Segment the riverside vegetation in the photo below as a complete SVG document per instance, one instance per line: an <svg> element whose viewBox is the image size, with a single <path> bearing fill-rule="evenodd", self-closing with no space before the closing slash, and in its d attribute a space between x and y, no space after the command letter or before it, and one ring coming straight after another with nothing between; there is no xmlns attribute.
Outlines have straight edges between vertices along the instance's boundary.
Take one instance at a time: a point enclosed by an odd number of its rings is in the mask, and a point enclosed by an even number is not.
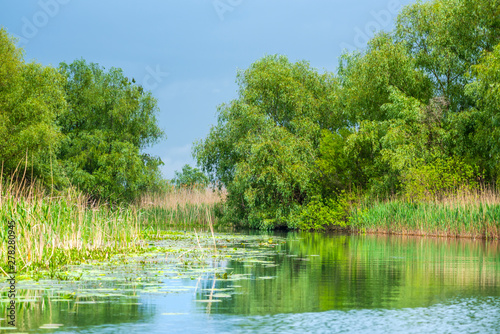
<svg viewBox="0 0 500 334"><path fill-rule="evenodd" d="M44 275L53 278L61 278L61 271L66 265L106 260L114 256L132 253L140 253L148 250L148 241L161 238L163 231L174 224L179 229L189 223L189 228L210 226L215 219L215 209L221 195L211 190L191 188L172 189L161 196L146 194L135 203L114 207L101 203L89 203L89 197L71 187L56 195L44 193L43 188L34 184L27 186L22 184L18 185L12 183L7 186L0 186L0 220L5 221L14 220L16 227L16 262L18 272L33 277ZM2 268L7 268L7 242L2 242L0 248ZM1 229L0 236L1 240L8 240L7 229Z"/></svg>
<svg viewBox="0 0 500 334"><path fill-rule="evenodd" d="M292 62L284 56L270 55L255 62L247 70L238 72L239 98L219 107L218 120L206 138L197 142L194 150L198 163L209 176L227 190L222 221L247 227L269 229L280 227L318 229L342 226L364 231L371 231L498 238L500 229L498 187L500 183L500 75L500 0L432 0L408 5L398 14L393 31L377 33L363 51L346 52L341 56L336 73L320 73L305 61Z"/></svg>
<svg viewBox="0 0 500 334"><path fill-rule="evenodd" d="M144 153L145 148L166 138L157 123L157 99L117 68L106 69L82 59L56 68L23 61L23 53L4 29L0 29L0 100L1 222L16 220L20 270L46 269L90 258L108 258L112 253L140 247L144 238L157 234L165 222L213 224L217 218L218 223L254 228L321 229L339 227L368 231L498 238L500 234L500 153L498 139L500 135L500 0L434 0L407 5L398 16L394 31L377 33L365 50L342 54L336 73L320 73L304 61L292 62L282 55L265 56L237 75L239 98L218 107L218 121L206 138L195 143L193 152L204 173L186 166L172 184L160 177L161 159ZM7 232L2 228L1 263L5 263ZM205 190L209 183L217 185L219 192Z"/></svg>

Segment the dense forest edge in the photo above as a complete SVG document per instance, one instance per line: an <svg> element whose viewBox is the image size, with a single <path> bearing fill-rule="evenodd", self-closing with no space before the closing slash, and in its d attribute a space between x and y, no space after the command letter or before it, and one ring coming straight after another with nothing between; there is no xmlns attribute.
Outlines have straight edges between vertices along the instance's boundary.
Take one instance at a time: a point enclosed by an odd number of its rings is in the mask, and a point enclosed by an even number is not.
<svg viewBox="0 0 500 334"><path fill-rule="evenodd" d="M5 29L0 29L0 221L17 221L18 250L23 268L45 268L73 262L77 259L108 257L110 253L142 246L138 241L152 235L158 238L160 227L167 223L201 223L265 229L287 228L308 230L345 229L354 231L447 236L463 236L498 239L500 235L500 44L500 0L436 0L406 5L397 18L394 31L377 33L365 50L342 54L336 73L320 73L305 61L291 62L285 55L267 55L237 74L238 98L218 107L218 120L206 138L195 143L193 153L201 170L187 166L172 181L161 178L161 158L144 153L144 149L167 138L156 120L159 111L155 97L117 68L106 69L82 59L55 67L24 61L23 51ZM2 228L2 254L7 254L8 231Z"/></svg>
<svg viewBox="0 0 500 334"><path fill-rule="evenodd" d="M255 62L247 70L238 72L239 98L219 107L217 123L206 138L196 143L194 150L198 163L214 182L227 191L222 220L228 223L262 229L285 228L319 229L343 226L362 231L443 235L458 235L497 238L500 234L500 204L497 190L500 182L500 117L500 2L496 0L436 0L414 3L403 8L396 20L394 31L377 33L365 50L345 53L340 57L337 73L320 73L305 61L291 62L285 56L269 55Z"/></svg>

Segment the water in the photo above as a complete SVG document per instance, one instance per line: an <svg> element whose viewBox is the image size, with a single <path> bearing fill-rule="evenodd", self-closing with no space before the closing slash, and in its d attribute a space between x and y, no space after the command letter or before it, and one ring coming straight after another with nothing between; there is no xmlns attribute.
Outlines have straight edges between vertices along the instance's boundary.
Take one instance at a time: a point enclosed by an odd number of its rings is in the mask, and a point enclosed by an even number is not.
<svg viewBox="0 0 500 334"><path fill-rule="evenodd" d="M124 270L119 265L106 270L116 272L106 281L104 276L77 282L29 282L20 285L24 301L18 303L18 329L25 332L92 333L395 333L495 333L500 331L500 247L498 242L466 240L378 236L332 235L305 233L290 233L281 235L240 236L238 240L219 240L228 252L210 261L211 265L186 265L183 270L160 261ZM142 283L124 277L142 271ZM61 291L75 291L79 298L64 297ZM61 324L52 329L39 329L48 324Z"/></svg>

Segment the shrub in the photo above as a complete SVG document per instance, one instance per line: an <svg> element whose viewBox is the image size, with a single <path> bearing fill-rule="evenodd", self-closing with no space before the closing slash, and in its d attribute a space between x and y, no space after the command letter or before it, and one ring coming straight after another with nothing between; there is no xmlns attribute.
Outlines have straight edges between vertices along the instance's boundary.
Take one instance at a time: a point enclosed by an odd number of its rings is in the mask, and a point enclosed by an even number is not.
<svg viewBox="0 0 500 334"><path fill-rule="evenodd" d="M464 162L457 158L451 158L443 159L439 158L429 164L424 164L417 167L411 168L404 178L403 182L404 186L404 191L406 198L412 201L426 201L443 198L459 191L470 191L478 188L477 176L481 177L477 170L477 166L472 166Z"/></svg>
<svg viewBox="0 0 500 334"><path fill-rule="evenodd" d="M298 227L303 230L309 230L313 229L318 230L322 230L326 228L336 226L345 227L347 224L350 206L350 202L354 199L352 194L346 193L343 190L340 195L335 199L327 198L329 199L322 199L320 195L313 196L310 202L304 206L298 217Z"/></svg>

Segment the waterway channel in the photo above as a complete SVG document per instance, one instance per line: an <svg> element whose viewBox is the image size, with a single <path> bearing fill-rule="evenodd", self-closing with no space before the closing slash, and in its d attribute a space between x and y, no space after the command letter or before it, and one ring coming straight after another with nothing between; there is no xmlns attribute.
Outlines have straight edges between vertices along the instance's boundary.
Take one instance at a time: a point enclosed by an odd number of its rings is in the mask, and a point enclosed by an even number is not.
<svg viewBox="0 0 500 334"><path fill-rule="evenodd" d="M163 240L150 241L152 252L114 259L108 263L76 266L68 269L70 279L63 281L52 280L24 281L18 283L17 330L7 330L5 316L0 315L0 332L107 333L371 333L493 333L500 331L500 243L493 241L374 235L348 235L298 232L282 233L218 233L214 241L210 233L194 234L181 232ZM0 305L5 310L5 285L1 285L3 298Z"/></svg>

